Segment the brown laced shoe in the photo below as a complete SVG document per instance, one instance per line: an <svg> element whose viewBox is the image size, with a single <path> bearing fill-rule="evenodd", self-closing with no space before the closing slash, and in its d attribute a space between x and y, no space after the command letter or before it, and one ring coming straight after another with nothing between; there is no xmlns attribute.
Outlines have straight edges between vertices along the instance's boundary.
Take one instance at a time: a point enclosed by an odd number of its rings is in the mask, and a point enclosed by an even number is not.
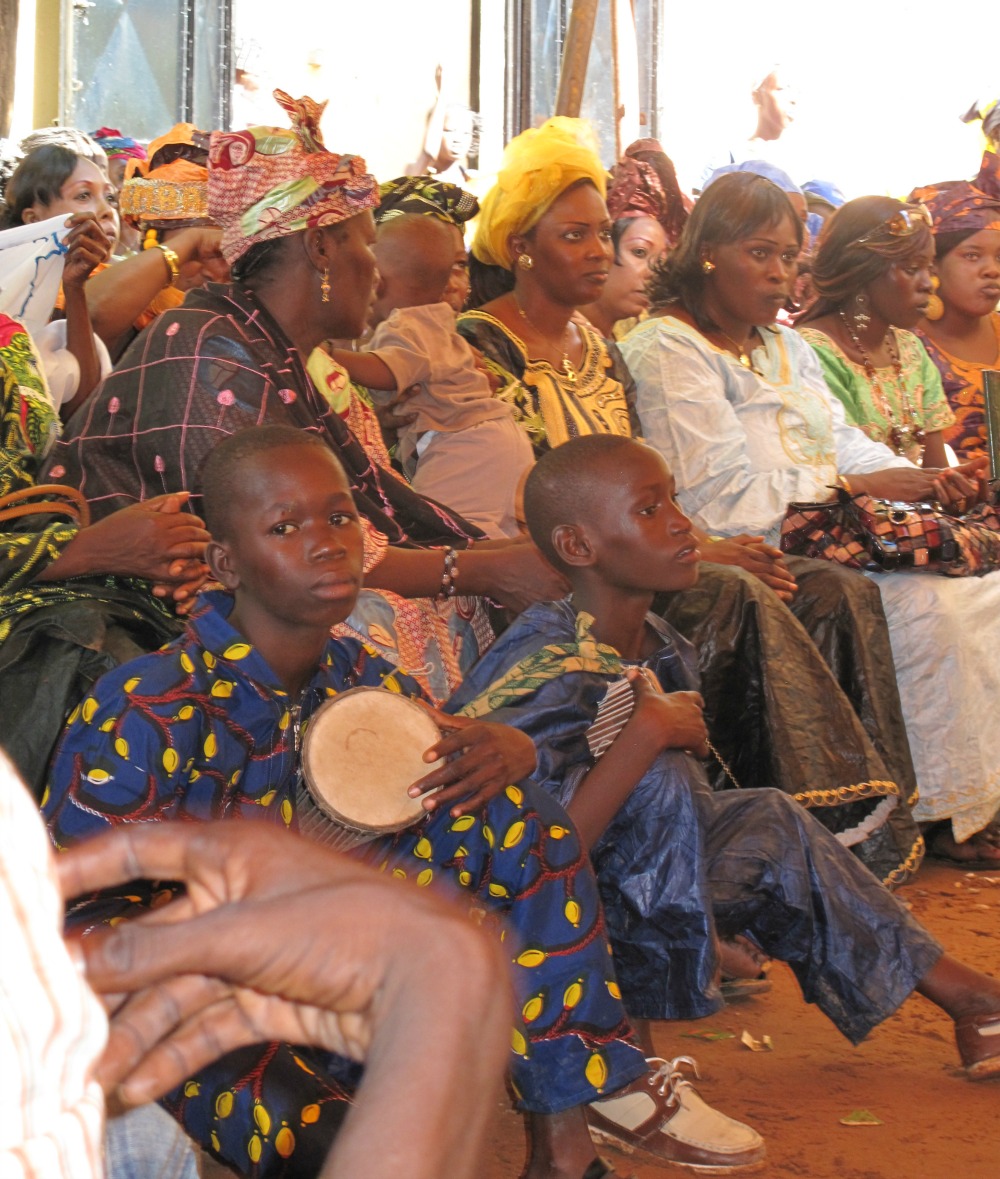
<svg viewBox="0 0 1000 1179"><path fill-rule="evenodd" d="M727 1174L738 1171L756 1171L764 1167L766 1151L762 1137L750 1127L710 1107L681 1072L681 1065L689 1065L697 1078L697 1067L693 1058L682 1056L669 1061L658 1058L647 1058L651 1071L611 1097L588 1105L587 1117L593 1136L627 1151L642 1150L657 1158L702 1174Z"/></svg>

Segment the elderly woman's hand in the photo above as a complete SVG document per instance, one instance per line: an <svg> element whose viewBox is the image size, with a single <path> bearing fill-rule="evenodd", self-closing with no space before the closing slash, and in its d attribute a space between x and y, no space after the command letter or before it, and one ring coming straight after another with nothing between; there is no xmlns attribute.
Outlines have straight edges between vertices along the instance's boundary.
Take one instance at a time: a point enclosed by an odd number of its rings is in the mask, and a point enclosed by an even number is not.
<svg viewBox="0 0 1000 1179"><path fill-rule="evenodd" d="M188 587L183 597L190 597L190 583L198 576L200 563L210 537L200 517L182 510L189 496L188 491L156 497L116 512L81 530L60 556L39 575L39 579L48 581L93 574L110 574L142 578L166 588L167 592Z"/></svg>
<svg viewBox="0 0 1000 1179"><path fill-rule="evenodd" d="M468 561L471 556L477 563L485 561L488 567L477 571L477 584L473 587L466 582L460 583L460 592L475 592L490 596L512 611L519 613L534 603L559 600L569 593L569 585L565 578L548 563L534 544L527 541L513 541L501 547L479 548L461 561Z"/></svg>

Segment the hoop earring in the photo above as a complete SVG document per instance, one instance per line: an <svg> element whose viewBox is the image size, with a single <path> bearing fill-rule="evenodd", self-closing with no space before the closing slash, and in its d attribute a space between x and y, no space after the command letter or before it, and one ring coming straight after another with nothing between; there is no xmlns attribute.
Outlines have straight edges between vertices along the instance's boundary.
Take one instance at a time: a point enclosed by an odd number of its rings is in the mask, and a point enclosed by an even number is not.
<svg viewBox="0 0 1000 1179"><path fill-rule="evenodd" d="M859 292L854 298L855 308L850 315L854 322L855 330L859 335L866 330L871 321L871 317L865 309L868 303L868 296L863 292Z"/></svg>
<svg viewBox="0 0 1000 1179"><path fill-rule="evenodd" d="M329 280L329 269L325 267L321 275L320 290L322 303L329 303L331 287Z"/></svg>
<svg viewBox="0 0 1000 1179"><path fill-rule="evenodd" d="M705 275L709 275L715 271L716 265L709 259L702 260L701 266L702 270Z"/></svg>
<svg viewBox="0 0 1000 1179"><path fill-rule="evenodd" d="M534 264L533 258L525 253L518 256L517 263L520 269L527 271L532 269Z"/></svg>

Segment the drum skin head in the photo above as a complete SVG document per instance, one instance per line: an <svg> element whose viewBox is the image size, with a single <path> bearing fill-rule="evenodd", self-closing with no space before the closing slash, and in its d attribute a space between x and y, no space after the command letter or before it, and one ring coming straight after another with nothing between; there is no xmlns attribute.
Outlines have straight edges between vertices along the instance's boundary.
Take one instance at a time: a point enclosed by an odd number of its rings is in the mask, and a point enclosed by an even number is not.
<svg viewBox="0 0 1000 1179"><path fill-rule="evenodd" d="M422 797L410 798L406 791L414 782L443 764L443 758L431 764L423 761L423 753L440 739L440 730L425 709L402 695L380 688L354 688L340 694L325 703L311 717L303 740L302 767L307 788L318 808L335 821L379 833L399 831L423 818Z"/></svg>

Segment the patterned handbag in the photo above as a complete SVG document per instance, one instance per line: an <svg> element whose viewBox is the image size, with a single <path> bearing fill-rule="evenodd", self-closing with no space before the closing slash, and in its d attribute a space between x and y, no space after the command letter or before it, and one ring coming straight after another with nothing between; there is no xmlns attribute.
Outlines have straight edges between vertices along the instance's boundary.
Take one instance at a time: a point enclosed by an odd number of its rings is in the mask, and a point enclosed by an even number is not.
<svg viewBox="0 0 1000 1179"><path fill-rule="evenodd" d="M787 554L831 560L859 570L896 571L911 569L931 571L948 576L979 576L1000 569L1000 513L993 504L980 504L963 516L952 516L928 503L903 503L876 499L864 493L852 496L840 488L836 499L830 502L789 504L781 528L780 549Z"/></svg>

